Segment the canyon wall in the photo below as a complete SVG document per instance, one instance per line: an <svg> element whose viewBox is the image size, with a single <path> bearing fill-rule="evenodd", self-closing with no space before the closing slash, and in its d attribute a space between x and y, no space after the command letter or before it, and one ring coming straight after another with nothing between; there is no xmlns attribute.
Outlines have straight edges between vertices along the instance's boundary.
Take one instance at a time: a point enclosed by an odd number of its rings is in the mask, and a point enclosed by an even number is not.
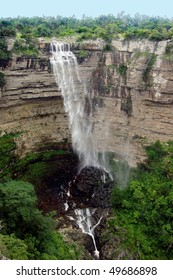
<svg viewBox="0 0 173 280"><path fill-rule="evenodd" d="M51 145L57 142L67 142L66 138L68 138L69 134L67 116L64 111L62 99L55 83L53 75L47 72L47 70L35 69L26 68L26 60L17 64L14 58L11 68L4 71L6 80L6 84L0 99L0 125L1 135L5 132L16 132L20 131L23 132L20 137L17 138L18 150L19 155L23 155L31 151L37 150L45 145Z"/></svg>
<svg viewBox="0 0 173 280"><path fill-rule="evenodd" d="M119 154L122 158L127 160L132 166L143 160L145 156L144 146L153 141L159 140L164 141L173 140L173 64L172 57L173 41L152 42L147 40L131 41L117 40L112 42L112 51L102 53L99 63L92 76L92 84L94 100L94 131L99 150L105 150L114 151Z"/></svg>
<svg viewBox="0 0 173 280"><path fill-rule="evenodd" d="M71 137L69 127L68 117L65 111L61 94L56 84L55 79L49 64L49 52L50 46L42 45L42 57L40 61L37 61L33 59L24 58L20 56L13 55L12 64L2 72L5 74L6 85L0 93L0 134L12 132L23 132L20 136L16 138L17 150L19 157L33 151L45 149L60 148L67 149L71 148ZM91 74L92 76L93 67L96 67L98 58L97 55L92 55L89 60L84 63L80 70L80 76L84 83L86 88L88 88Z"/></svg>
<svg viewBox="0 0 173 280"><path fill-rule="evenodd" d="M111 151L116 153L134 165L145 158L144 145L152 141L158 140L165 141L172 140L173 134L173 64L171 57L171 53L173 50L173 43L169 41L153 42L145 40L135 41L130 41L116 40L110 45L106 45L101 41L92 42L92 41L81 44L80 48L88 51L89 55L79 64L79 70L81 78L92 95L93 113L93 133L97 148L101 151ZM64 110L62 97L55 82L53 74L47 65L43 66L39 64L35 65L32 61L22 60L14 56L11 67L4 70L6 81L5 89L0 93L0 129L1 133L15 131L24 131L17 141L18 147L18 153L22 155L28 152L41 149L45 146L51 146L56 144L63 147L70 144L71 140L68 122L68 118ZM78 51L80 45L73 45L74 52ZM49 52L43 54L48 61L49 58Z"/></svg>

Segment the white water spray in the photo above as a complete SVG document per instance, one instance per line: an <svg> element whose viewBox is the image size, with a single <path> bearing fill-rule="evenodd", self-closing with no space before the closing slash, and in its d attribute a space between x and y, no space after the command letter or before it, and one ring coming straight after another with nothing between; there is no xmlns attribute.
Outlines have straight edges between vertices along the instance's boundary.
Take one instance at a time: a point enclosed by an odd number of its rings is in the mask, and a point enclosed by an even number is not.
<svg viewBox="0 0 173 280"><path fill-rule="evenodd" d="M65 110L68 114L69 118L69 125L71 130L72 142L73 150L78 154L81 166L81 169L86 166L99 166L98 161L98 153L95 148L92 139L92 116L91 103L88 110L86 110L86 102L89 103L90 99L89 94L86 89L85 84L80 80L78 65L76 56L70 51L70 46L66 43L58 42L54 40L51 44L51 56L50 60L53 70L56 82L61 91L64 101Z"/></svg>

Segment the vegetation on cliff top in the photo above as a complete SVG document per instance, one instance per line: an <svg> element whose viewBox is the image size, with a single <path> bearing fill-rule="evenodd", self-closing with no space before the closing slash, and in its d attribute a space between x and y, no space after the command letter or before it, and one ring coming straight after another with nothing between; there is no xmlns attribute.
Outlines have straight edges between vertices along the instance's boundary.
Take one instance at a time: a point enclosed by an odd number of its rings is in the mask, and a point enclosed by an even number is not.
<svg viewBox="0 0 173 280"><path fill-rule="evenodd" d="M5 67L7 66L11 58L12 53L26 57L33 58L39 58L41 55L38 38L44 38L46 42L49 42L51 37L60 38L68 37L78 42L90 39L94 40L98 38L102 39L107 43L102 51L112 51L111 41L118 38L127 40L138 39L147 39L157 41L171 39L173 38L173 21L167 18L144 16L137 14L133 17L122 13L117 16L109 15L105 16L103 15L95 18L89 17L83 17L81 20L74 17L63 17L59 16L55 17L35 17L29 18L25 17L9 18L0 18L0 66ZM13 48L10 52L8 49L5 39L6 37L13 37L15 41ZM87 57L87 53L81 53L78 54L80 61ZM165 57L170 60L170 54Z"/></svg>
<svg viewBox="0 0 173 280"><path fill-rule="evenodd" d="M53 37L76 36L78 40L101 38L108 42L117 37L130 39L139 38L147 38L153 40L159 40L168 39L172 38L173 34L173 23L171 19L158 17L153 17L145 16L137 14L133 17L120 13L118 16L108 15L107 16L103 15L95 18L89 17L83 17L82 19L78 19L74 17L63 17L59 16L55 17L34 17L30 18L22 17L14 18L0 19L0 37L7 36L21 36L21 38L26 39L36 37Z"/></svg>

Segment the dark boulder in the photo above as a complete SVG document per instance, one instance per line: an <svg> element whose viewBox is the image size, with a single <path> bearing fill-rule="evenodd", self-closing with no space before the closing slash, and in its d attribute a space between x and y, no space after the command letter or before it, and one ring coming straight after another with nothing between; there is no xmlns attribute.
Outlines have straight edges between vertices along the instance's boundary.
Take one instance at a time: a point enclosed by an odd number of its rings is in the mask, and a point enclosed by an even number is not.
<svg viewBox="0 0 173 280"><path fill-rule="evenodd" d="M110 206L110 196L112 184L112 180L107 172L100 168L91 166L86 166L88 167L83 168L80 173L76 176L76 178L73 182L71 188L71 195L75 197L79 197L81 202L85 203L87 206L92 207L99 207L106 208Z"/></svg>

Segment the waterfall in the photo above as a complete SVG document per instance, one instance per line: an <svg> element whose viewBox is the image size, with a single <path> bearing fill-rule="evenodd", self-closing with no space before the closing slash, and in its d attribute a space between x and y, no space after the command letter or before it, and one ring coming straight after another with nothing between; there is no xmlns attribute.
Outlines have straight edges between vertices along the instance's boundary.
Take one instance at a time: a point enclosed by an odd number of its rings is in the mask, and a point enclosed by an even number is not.
<svg viewBox="0 0 173 280"><path fill-rule="evenodd" d="M71 52L69 44L53 40L51 44L51 55L50 60L57 85L61 91L64 101L64 106L69 118L69 124L71 132L73 150L76 152L79 158L81 166L81 169L86 166L99 166L98 161L98 154L94 146L92 138L92 109L89 93L87 92L85 84L80 78L77 60L76 56Z"/></svg>
<svg viewBox="0 0 173 280"><path fill-rule="evenodd" d="M92 104L90 94L86 88L85 82L81 80L76 56L70 51L70 45L66 43L60 42L53 40L51 44L51 54L50 61L58 88L60 89L63 97L65 110L69 118L69 125L71 132L72 144L74 152L76 152L79 158L81 171L85 167L90 166L105 169L104 161L104 157L102 154L101 164L99 164L98 153L94 146L92 130L93 129L92 116ZM95 228L101 223L102 215L96 223L93 215L96 209L92 210L89 208L75 209L75 216L76 222L82 232L91 236L94 246L94 252L95 258L99 258L99 252L96 243L94 233ZM68 211L69 206L68 201L71 195L68 189L67 196L67 200L64 204L65 211ZM102 181L105 182L105 175L103 172Z"/></svg>

